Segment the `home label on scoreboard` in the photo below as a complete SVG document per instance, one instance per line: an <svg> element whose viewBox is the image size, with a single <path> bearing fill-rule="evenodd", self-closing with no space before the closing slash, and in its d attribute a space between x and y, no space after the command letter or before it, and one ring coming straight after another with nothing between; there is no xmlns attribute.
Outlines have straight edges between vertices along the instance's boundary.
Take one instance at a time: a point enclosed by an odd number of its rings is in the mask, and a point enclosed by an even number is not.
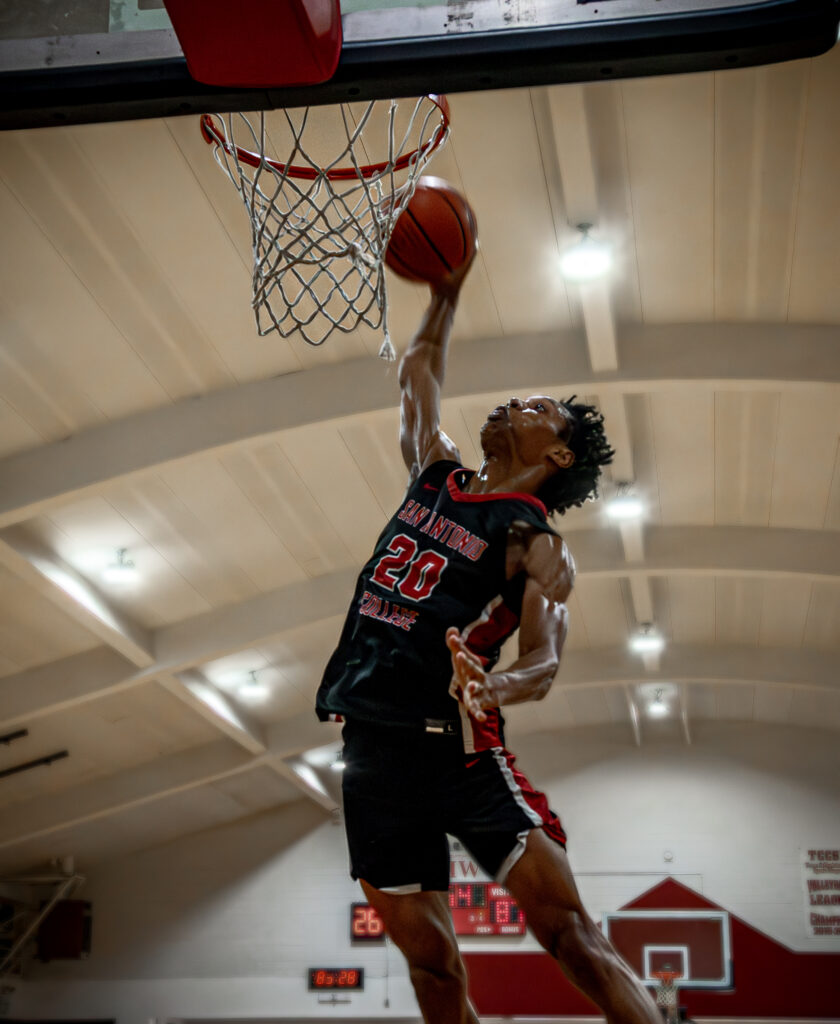
<svg viewBox="0 0 840 1024"><path fill-rule="evenodd" d="M469 936L524 935L526 928L525 916L512 896L503 886L492 882L454 883L449 888L449 905L456 935Z"/></svg>

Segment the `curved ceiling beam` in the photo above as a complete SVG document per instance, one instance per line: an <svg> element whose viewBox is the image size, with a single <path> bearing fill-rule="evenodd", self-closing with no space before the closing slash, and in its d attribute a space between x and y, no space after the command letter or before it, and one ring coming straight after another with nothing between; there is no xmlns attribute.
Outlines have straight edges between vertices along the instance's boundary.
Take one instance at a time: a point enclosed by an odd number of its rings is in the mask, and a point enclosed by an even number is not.
<svg viewBox="0 0 840 1024"><path fill-rule="evenodd" d="M55 503L199 453L230 448L292 427L396 407L398 394L395 372L371 356L224 389L114 421L67 439L31 449L0 461L0 527L30 518ZM671 388L678 382L697 387L716 388L721 386L781 390L805 387L820 389L840 384L840 349L835 328L805 325L687 325L626 327L618 334L619 369L592 372L583 331L463 343L453 348L448 367L446 394L448 402L485 394L493 396L513 390L554 387L598 394L650 392Z"/></svg>
<svg viewBox="0 0 840 1024"><path fill-rule="evenodd" d="M1 726L10 726L156 679L165 674L198 667L223 656L253 647L286 631L344 616L353 591L357 570L343 571L283 587L228 607L213 610L152 632L151 645L156 659L153 665L139 669L115 652L90 651L0 679ZM648 527L646 543L651 561L630 565L622 558L618 536L607 530L581 530L569 535L582 580L590 576L624 578L638 572L659 576L682 575L792 576L840 584L840 555L835 532L748 527ZM763 650L775 658L776 648L746 647L749 657ZM796 650L796 656L805 658L808 652ZM825 685L821 675L812 685ZM836 652L833 659L836 674Z"/></svg>
<svg viewBox="0 0 840 1024"><path fill-rule="evenodd" d="M622 577L691 576L722 576L793 577L832 582L840 580L840 545L835 531L745 526L664 526L648 525L644 530L644 561L630 564L624 560L620 536L617 531L588 529L567 532L566 539L578 567L578 576Z"/></svg>
<svg viewBox="0 0 840 1024"><path fill-rule="evenodd" d="M659 663L655 668L646 669L639 656L622 647L568 651L563 656L555 687L565 689L577 689L654 682L778 685L840 691L836 652L783 648L757 647L748 645L676 644L667 646L660 656Z"/></svg>

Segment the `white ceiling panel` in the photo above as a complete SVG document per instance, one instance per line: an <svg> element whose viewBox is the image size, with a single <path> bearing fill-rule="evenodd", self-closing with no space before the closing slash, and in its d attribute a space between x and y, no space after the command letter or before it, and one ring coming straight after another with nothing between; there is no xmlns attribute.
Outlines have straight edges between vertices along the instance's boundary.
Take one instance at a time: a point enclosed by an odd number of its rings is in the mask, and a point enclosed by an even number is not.
<svg viewBox="0 0 840 1024"><path fill-rule="evenodd" d="M754 716L757 721L763 721L783 723L789 722L790 707L798 692L794 687L767 686L755 688L754 710Z"/></svg>
<svg viewBox="0 0 840 1024"><path fill-rule="evenodd" d="M575 586L578 607L582 613L583 625L588 644L593 647L609 646L624 642L628 634L628 628L632 625L619 581L614 579L606 579L579 577Z"/></svg>
<svg viewBox="0 0 840 1024"><path fill-rule="evenodd" d="M738 578L715 578L715 606L716 638L718 643L726 643L754 645L758 642L760 626L762 593L762 582L754 578L736 579Z"/></svg>
<svg viewBox="0 0 840 1024"><path fill-rule="evenodd" d="M715 477L714 484L715 522L722 524L753 525L766 525L770 518L771 493L777 438L780 395L773 393L720 391L715 394Z"/></svg>
<svg viewBox="0 0 840 1024"><path fill-rule="evenodd" d="M0 565L0 660L0 672L4 675L46 663L90 649L98 645L98 640L33 588Z"/></svg>
<svg viewBox="0 0 840 1024"><path fill-rule="evenodd" d="M753 718L755 695L755 687L751 685L735 684L715 685L716 717L727 719L751 720Z"/></svg>
<svg viewBox="0 0 840 1024"><path fill-rule="evenodd" d="M825 521L837 455L837 441L840 430L840 403L834 393L800 394L783 394L780 403L772 495L770 525L821 529Z"/></svg>
<svg viewBox="0 0 840 1024"><path fill-rule="evenodd" d="M713 264L714 244L713 189L714 83L711 74L669 77L667 90L655 79L636 79L621 83L632 199L632 211L641 294L642 318L647 323L707 320L713 317ZM679 130L679 145L670 132L663 132L663 124Z"/></svg>
<svg viewBox="0 0 840 1024"><path fill-rule="evenodd" d="M764 580L759 637L760 646L797 648L803 641L806 622L811 602L813 584L806 580L786 579Z"/></svg>
<svg viewBox="0 0 840 1024"><path fill-rule="evenodd" d="M672 640L676 643L712 643L715 639L715 580L711 578L703 578L691 576L674 576L667 580L667 588Z"/></svg>
<svg viewBox="0 0 840 1024"><path fill-rule="evenodd" d="M31 725L28 736L3 749L3 767L22 763L66 749L69 756L50 765L36 768L0 780L0 804L10 805L65 791L80 784L104 778L133 767L151 763L158 758L217 739L217 732L161 687L152 685L137 687L49 716L42 717Z"/></svg>
<svg viewBox="0 0 840 1024"><path fill-rule="evenodd" d="M823 650L840 651L840 584L813 583L812 597L805 629L804 643L808 646Z"/></svg>
<svg viewBox="0 0 840 1024"><path fill-rule="evenodd" d="M714 396L708 393L689 394L676 392L652 395L650 400L662 522L668 524L687 523L710 524L714 521L715 448L714 441Z"/></svg>
<svg viewBox="0 0 840 1024"><path fill-rule="evenodd" d="M840 51L835 47L822 57L808 62L808 104L801 123L803 138L802 166L796 213L797 219L792 278L788 316L791 321L809 323L840 323L840 295L836 286L837 226L840 221L840 197L836 188L835 170L840 160L840 136L836 129L836 98L840 85Z"/></svg>
<svg viewBox="0 0 840 1024"><path fill-rule="evenodd" d="M807 62L794 62L757 69L736 69L715 75L715 317L721 321L744 320L777 321L786 320L802 160L803 120L808 95L809 69Z"/></svg>

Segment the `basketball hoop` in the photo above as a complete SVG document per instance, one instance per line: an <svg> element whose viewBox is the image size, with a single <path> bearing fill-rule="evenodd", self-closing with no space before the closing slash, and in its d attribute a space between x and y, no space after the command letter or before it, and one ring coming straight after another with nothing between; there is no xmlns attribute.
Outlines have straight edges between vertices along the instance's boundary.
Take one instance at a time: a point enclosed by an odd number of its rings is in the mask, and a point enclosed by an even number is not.
<svg viewBox="0 0 840 1024"><path fill-rule="evenodd" d="M682 976L680 972L666 967L660 970L655 970L650 973L658 982L655 993L656 1004L663 1018L664 1024L679 1024L679 1010L678 991L676 983L676 979Z"/></svg>
<svg viewBox="0 0 840 1024"><path fill-rule="evenodd" d="M308 343L319 347L335 329L349 334L362 323L385 332L380 356L395 358L387 327L387 303L383 262L388 241L396 220L410 200L422 168L449 135L449 108L445 97L432 95L420 98L411 110L400 112L396 100L329 108L335 123L327 141L333 152L324 160L324 135L313 129L315 107L267 114L261 111L254 125L243 113L201 117L201 132L206 142L213 145L215 158L237 189L251 220L254 263L252 303L260 336L277 330L283 338L298 330ZM375 151L370 140L377 129L386 131L385 159L370 163L366 153ZM269 149L288 154L283 161L268 156Z"/></svg>

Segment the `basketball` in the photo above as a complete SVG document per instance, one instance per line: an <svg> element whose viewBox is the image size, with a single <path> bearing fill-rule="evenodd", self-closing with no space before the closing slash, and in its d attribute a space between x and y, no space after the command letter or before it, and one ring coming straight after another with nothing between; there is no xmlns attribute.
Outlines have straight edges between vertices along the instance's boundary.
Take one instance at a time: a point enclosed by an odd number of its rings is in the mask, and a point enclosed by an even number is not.
<svg viewBox="0 0 840 1024"><path fill-rule="evenodd" d="M419 180L410 202L396 222L386 252L385 262L397 275L412 281L435 284L449 273L469 260L477 248L477 231L475 215L465 197L447 181L437 177L423 176Z"/></svg>

